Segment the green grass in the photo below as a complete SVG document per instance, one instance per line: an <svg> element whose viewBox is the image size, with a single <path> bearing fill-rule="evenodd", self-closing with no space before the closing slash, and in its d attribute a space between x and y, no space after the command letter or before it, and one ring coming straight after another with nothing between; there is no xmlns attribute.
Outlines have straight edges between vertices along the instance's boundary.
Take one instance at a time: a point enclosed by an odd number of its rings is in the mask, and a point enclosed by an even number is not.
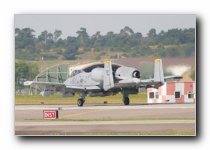
<svg viewBox="0 0 210 150"><path fill-rule="evenodd" d="M107 136L195 136L196 134L197 133L193 130L188 130L186 131L180 130L176 131L160 131L144 132L119 132L121 133L115 132L100 132L92 133L94 132L88 133L55 133L51 132L50 134L46 134L47 135L60 136L60 135L73 136L104 136L102 137ZM45 134L41 134L41 135L45 135Z"/></svg>
<svg viewBox="0 0 210 150"><path fill-rule="evenodd" d="M65 98L60 95L52 95L48 97L43 97L40 95L18 95L16 96L15 97L15 104L42 104L40 103L49 104L77 104L77 101L79 97L79 95L75 95L74 97L65 97ZM122 94L118 94L113 96L99 97L86 97L85 105L86 104L101 104L105 102L106 100L107 104L122 104ZM147 94L145 93L141 94L139 94L129 95L130 100L130 104L143 104L147 102Z"/></svg>
<svg viewBox="0 0 210 150"><path fill-rule="evenodd" d="M126 133L128 132L122 133L113 132L97 133L85 133L75 134L77 133L73 134L65 134L68 135L81 135L86 136L84 135L89 136L89 135L92 136L195 136L195 132L194 130L190 130L186 131L179 130L177 131L166 131L150 132L130 132Z"/></svg>
<svg viewBox="0 0 210 150"><path fill-rule="evenodd" d="M145 132L125 132L121 133L115 132L107 132L87 133L59 133L55 132L36 134L38 133L34 133L34 135L39 135L56 136L98 136L96 137L100 136L104 137L105 136L195 136L196 134L197 133L193 130L181 131L183 130L179 130L177 131L167 131ZM17 135L21 135L22 134L15 134ZM23 135L27 135L28 134L23 134ZM29 134L30 136L31 134L31 133Z"/></svg>

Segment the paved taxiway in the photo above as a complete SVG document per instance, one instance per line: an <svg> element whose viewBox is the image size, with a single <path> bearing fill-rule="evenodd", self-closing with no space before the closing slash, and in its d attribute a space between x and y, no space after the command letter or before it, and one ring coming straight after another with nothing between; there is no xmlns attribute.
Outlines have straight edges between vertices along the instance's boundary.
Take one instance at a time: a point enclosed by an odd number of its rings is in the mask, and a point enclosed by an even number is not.
<svg viewBox="0 0 210 150"><path fill-rule="evenodd" d="M195 104L168 104L146 105L128 105L130 106L105 104L99 105L91 105L85 104L82 108L75 105L15 105L15 131L16 135L37 135L70 134L76 134L101 133L135 133L139 132L162 131L182 131L195 130L195 120L188 120L188 118L195 118ZM60 120L56 120L52 121L42 119L43 115L43 110L59 110L59 116ZM177 118L171 120L164 120L163 118ZM154 118L162 118L162 119L155 120ZM135 118L146 118L141 120ZM182 118L179 120L178 118Z"/></svg>

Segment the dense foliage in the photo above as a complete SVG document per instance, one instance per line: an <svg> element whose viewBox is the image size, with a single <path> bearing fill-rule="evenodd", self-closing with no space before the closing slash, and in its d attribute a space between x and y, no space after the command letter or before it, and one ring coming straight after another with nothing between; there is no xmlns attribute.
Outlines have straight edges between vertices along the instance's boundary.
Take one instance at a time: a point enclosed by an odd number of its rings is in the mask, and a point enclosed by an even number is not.
<svg viewBox="0 0 210 150"><path fill-rule="evenodd" d="M27 80L33 80L39 72L37 64L31 64L24 62L26 61L20 60L22 61L15 62L15 91L19 92L19 94L21 94L21 90L23 87L23 82Z"/></svg>
<svg viewBox="0 0 210 150"><path fill-rule="evenodd" d="M101 35L99 30L91 36L88 35L86 28L81 28L77 32L77 37L69 36L65 39L59 38L62 34L62 30L57 30L53 33L48 32L47 30L43 31L38 37L35 37L35 30L28 28L21 29L17 28L15 30L15 55L16 59L29 60L38 60L42 59L51 60L55 59L66 60L70 60L81 59L84 55L86 59L90 53L94 56L94 59L101 59L102 56L106 56L107 58L126 57L152 56L159 57L189 57L195 55L195 28L183 29L171 29L166 32L162 30L160 33L156 33L156 29L149 29L147 36L143 37L140 32L134 32L130 27L126 26L123 30L122 28L119 33L115 33L111 31L105 35Z"/></svg>

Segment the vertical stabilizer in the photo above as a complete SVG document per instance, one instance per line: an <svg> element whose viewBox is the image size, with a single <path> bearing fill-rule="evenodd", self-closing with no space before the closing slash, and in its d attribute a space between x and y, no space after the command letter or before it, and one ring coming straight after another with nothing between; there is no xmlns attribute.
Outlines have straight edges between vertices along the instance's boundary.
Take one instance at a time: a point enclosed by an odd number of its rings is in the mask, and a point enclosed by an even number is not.
<svg viewBox="0 0 210 150"><path fill-rule="evenodd" d="M111 61L105 61L104 64L104 69L103 84L103 89L106 91L113 87L114 87L114 83L112 70L112 66Z"/></svg>
<svg viewBox="0 0 210 150"><path fill-rule="evenodd" d="M154 82L160 82L161 85L165 84L164 83L164 75L163 71L162 60L160 59L155 59L154 70Z"/></svg>

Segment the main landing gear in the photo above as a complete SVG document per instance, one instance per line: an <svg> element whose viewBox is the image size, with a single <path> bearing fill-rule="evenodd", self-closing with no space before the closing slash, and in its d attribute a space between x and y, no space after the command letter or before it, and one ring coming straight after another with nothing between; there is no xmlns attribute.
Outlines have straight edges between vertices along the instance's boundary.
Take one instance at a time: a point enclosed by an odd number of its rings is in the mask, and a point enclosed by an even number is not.
<svg viewBox="0 0 210 150"><path fill-rule="evenodd" d="M82 107L84 103L84 99L80 98L79 98L77 102L77 105L80 107Z"/></svg>
<svg viewBox="0 0 210 150"><path fill-rule="evenodd" d="M123 101L124 105L129 105L130 102L129 97L129 91L125 90L124 92L123 90ZM84 93L80 93L80 97L77 102L77 105L80 107L82 107L85 101L85 94Z"/></svg>
<svg viewBox="0 0 210 150"><path fill-rule="evenodd" d="M77 102L77 105L80 107L82 107L85 101L85 94L84 93L80 93L80 97Z"/></svg>
<svg viewBox="0 0 210 150"><path fill-rule="evenodd" d="M124 105L129 105L130 101L129 99L129 95L127 91L125 91L127 90L123 91L123 101Z"/></svg>
<svg viewBox="0 0 210 150"><path fill-rule="evenodd" d="M129 101L129 97L124 97L123 99L124 105L129 105L130 99Z"/></svg>

